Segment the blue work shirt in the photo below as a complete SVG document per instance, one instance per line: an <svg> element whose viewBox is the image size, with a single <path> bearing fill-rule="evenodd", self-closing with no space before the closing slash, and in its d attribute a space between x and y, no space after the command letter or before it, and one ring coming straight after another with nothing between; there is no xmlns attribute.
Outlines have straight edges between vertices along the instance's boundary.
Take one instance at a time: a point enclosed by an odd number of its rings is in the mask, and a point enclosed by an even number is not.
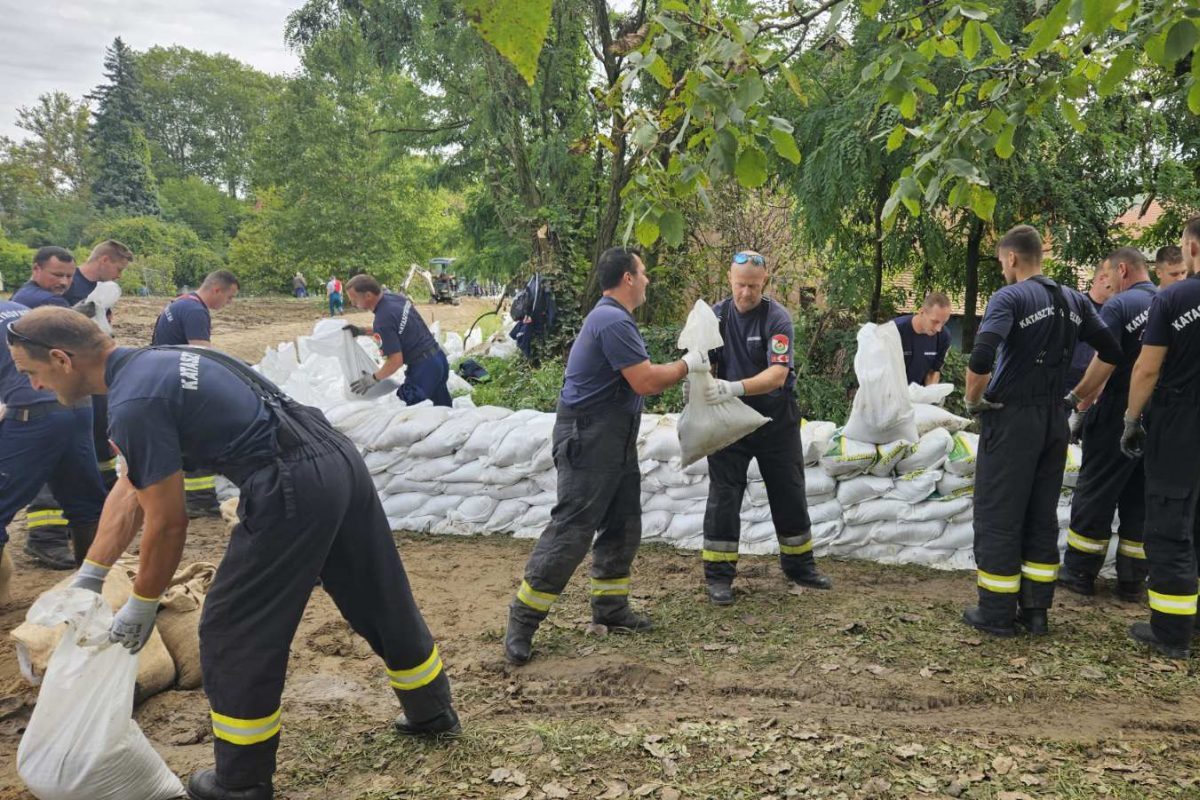
<svg viewBox="0 0 1200 800"><path fill-rule="evenodd" d="M82 270L77 268L74 274L71 284L62 296L69 306L73 306L78 303L84 301L98 285L98 281L93 281L89 279L83 274Z"/></svg>
<svg viewBox="0 0 1200 800"><path fill-rule="evenodd" d="M990 333L998 335L1002 340L998 347L998 358L985 394L988 399L998 402L1059 399L1066 393L1065 378L1071 360L1053 349L1063 347L1063 342L1050 342L1051 333L1057 330L1055 304L1047 287L1029 279L1002 288L990 298L978 331L979 335ZM1093 343L1103 341L1104 327L1090 299L1076 290L1064 287L1062 291L1070 312L1068 331L1072 337Z"/></svg>
<svg viewBox="0 0 1200 800"><path fill-rule="evenodd" d="M142 490L179 471L212 470L218 473L224 465L267 461L276 455L276 422L257 393L222 364L191 351L116 348L107 360L105 374L108 392L109 437L127 463L129 477L134 486Z"/></svg>
<svg viewBox="0 0 1200 800"><path fill-rule="evenodd" d="M406 363L438 346L430 330L410 299L404 295L388 292L382 294L374 310L373 332L375 340L385 357L401 352Z"/></svg>
<svg viewBox="0 0 1200 800"><path fill-rule="evenodd" d="M1068 389L1073 389L1082 378L1096 351L1085 342L1080 341L1076 344L1067 374L1066 385ZM1105 305L1093 300L1090 295L1084 294L1098 314Z"/></svg>
<svg viewBox="0 0 1200 800"><path fill-rule="evenodd" d="M918 334L913 327L913 314L898 316L893 320L899 332L904 356L907 379L910 384L925 385L929 372L938 372L942 370L951 339L949 331L944 328L936 334Z"/></svg>
<svg viewBox="0 0 1200 800"><path fill-rule="evenodd" d="M0 300L0 332L5 334L0 340L0 402L7 407L21 407L46 402L56 401L56 397L53 392L34 390L27 376L17 371L12 359L7 342L7 327L29 311L28 307L15 302Z"/></svg>
<svg viewBox="0 0 1200 800"><path fill-rule="evenodd" d="M32 309L44 306L56 306L69 308L71 304L66 301L63 296L56 294L37 285L34 281L30 280L23 285L11 296L12 301Z"/></svg>
<svg viewBox="0 0 1200 800"><path fill-rule="evenodd" d="M1122 355L1103 391L1117 393L1124 398L1128 392L1133 366L1140 354L1143 329L1148 318L1150 306L1157 292L1155 285L1149 281L1143 281L1114 296L1100 308L1099 315L1101 320L1120 343ZM1069 390L1075 387L1068 385Z"/></svg>
<svg viewBox="0 0 1200 800"><path fill-rule="evenodd" d="M731 297L714 305L713 310L720 320L724 346L717 351L717 376L723 380L738 381L758 375L770 366L785 366L791 373L783 386L761 397L774 398L791 393L794 382L793 341L793 322L787 309L764 296L759 305L744 314L738 311Z"/></svg>
<svg viewBox="0 0 1200 800"><path fill-rule="evenodd" d="M1200 276L1194 274L1187 278L1159 291L1152 301L1143 333L1142 345L1168 347L1162 366L1158 384L1159 388L1200 393Z"/></svg>
<svg viewBox="0 0 1200 800"><path fill-rule="evenodd" d="M165 308L156 321L152 339L152 345L186 345L191 341L211 341L211 316L209 310L201 298L195 292L179 296Z"/></svg>
<svg viewBox="0 0 1200 800"><path fill-rule="evenodd" d="M610 297L602 297L587 316L569 354L560 399L562 405L572 410L620 411L632 414L640 413L644 404L643 398L634 391L622 374L621 370L649 360L647 349L633 317L625 307Z"/></svg>

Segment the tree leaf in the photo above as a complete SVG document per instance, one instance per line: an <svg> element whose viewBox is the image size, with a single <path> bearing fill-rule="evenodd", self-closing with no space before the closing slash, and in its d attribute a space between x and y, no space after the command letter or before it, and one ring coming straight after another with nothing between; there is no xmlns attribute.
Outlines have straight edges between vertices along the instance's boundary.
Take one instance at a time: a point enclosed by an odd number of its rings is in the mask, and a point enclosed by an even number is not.
<svg viewBox="0 0 1200 800"><path fill-rule="evenodd" d="M658 224L663 241L671 247L679 247L683 241L685 223L682 214L675 210L669 210L660 217Z"/></svg>
<svg viewBox="0 0 1200 800"><path fill-rule="evenodd" d="M765 183L768 177L766 154L759 148L753 145L743 149L738 157L735 169L735 173L739 183L746 188L756 188Z"/></svg>
<svg viewBox="0 0 1200 800"><path fill-rule="evenodd" d="M801 154L797 146L792 133L775 127L770 133L770 137L774 145L776 151L779 155L793 164L799 164L801 160Z"/></svg>
<svg viewBox="0 0 1200 800"><path fill-rule="evenodd" d="M1007 159L1013 155L1015 149L1013 140L1015 135L1016 129L1015 125L1010 123L1001 133L995 145L995 151L998 156L1003 159Z"/></svg>
<svg viewBox="0 0 1200 800"><path fill-rule="evenodd" d="M550 25L552 0L464 0L467 19L486 41L508 60L530 86L535 82L538 60Z"/></svg>
<svg viewBox="0 0 1200 800"><path fill-rule="evenodd" d="M738 139L729 128L723 128L717 135L712 151L713 156L720 174L727 175L732 173L735 169L738 147Z"/></svg>
<svg viewBox="0 0 1200 800"><path fill-rule="evenodd" d="M1111 63L1108 69L1097 84L1097 91L1100 96L1106 96L1114 92L1131 72L1135 65L1136 50L1132 48L1126 48Z"/></svg>
<svg viewBox="0 0 1200 800"><path fill-rule="evenodd" d="M668 89L673 87L675 82L670 69L662 58L655 53L655 57L647 64L644 64L644 69L650 73L661 86Z"/></svg>
<svg viewBox="0 0 1200 800"><path fill-rule="evenodd" d="M645 122L637 127L632 138L632 143L637 147L643 150L648 150L653 146L658 134L657 128L651 122Z"/></svg>
<svg viewBox="0 0 1200 800"><path fill-rule="evenodd" d="M1187 103L1189 108L1193 114L1200 115L1200 81L1194 80L1187 94Z"/></svg>
<svg viewBox="0 0 1200 800"><path fill-rule="evenodd" d="M1012 53L1011 47L1004 41L1000 37L994 27L988 23L982 23L981 28L985 36L989 40L993 52L998 58L1007 59L1011 57Z"/></svg>
<svg viewBox="0 0 1200 800"><path fill-rule="evenodd" d="M1061 33L1067 22L1071 0L1059 0L1050 11L1042 20L1032 41L1022 56L1027 59L1032 59L1052 44Z"/></svg>
<svg viewBox="0 0 1200 800"><path fill-rule="evenodd" d="M981 27L978 21L972 19L965 28L962 43L962 50L967 59L973 60L979 52L981 41Z"/></svg>
<svg viewBox="0 0 1200 800"><path fill-rule="evenodd" d="M914 92L910 91L904 94L898 105L898 109L901 115L906 119L912 119L915 117L917 108L917 99Z"/></svg>
<svg viewBox="0 0 1200 800"><path fill-rule="evenodd" d="M735 93L735 102L740 109L745 110L760 100L765 95L765 85L758 75L751 73L742 78Z"/></svg>
<svg viewBox="0 0 1200 800"><path fill-rule="evenodd" d="M996 203L996 196L991 190L984 186L974 185L971 189L970 205L973 212L981 219L988 222L992 221Z"/></svg>
<svg viewBox="0 0 1200 800"><path fill-rule="evenodd" d="M638 242L645 247L650 247L659 239L660 233L659 224L648 216L637 224L635 232Z"/></svg>
<svg viewBox="0 0 1200 800"><path fill-rule="evenodd" d="M1084 133L1085 127L1074 104L1064 98L1059 104L1060 110L1064 117L1067 121L1077 133Z"/></svg>
<svg viewBox="0 0 1200 800"><path fill-rule="evenodd" d="M1088 0L1082 4L1083 27L1081 32L1085 35L1099 35L1110 25L1114 13L1121 0Z"/></svg>
<svg viewBox="0 0 1200 800"><path fill-rule="evenodd" d="M876 18L884 5L885 0L862 0L861 7L861 11L864 17L872 20Z"/></svg>
<svg viewBox="0 0 1200 800"><path fill-rule="evenodd" d="M1190 52L1200 38L1200 34L1197 30L1195 23L1189 19L1181 19L1172 26L1167 35L1165 46L1165 56L1171 66Z"/></svg>
<svg viewBox="0 0 1200 800"><path fill-rule="evenodd" d="M903 125L897 125L893 130L889 136L886 143L886 149L889 153L894 151L902 145L906 135L906 131Z"/></svg>

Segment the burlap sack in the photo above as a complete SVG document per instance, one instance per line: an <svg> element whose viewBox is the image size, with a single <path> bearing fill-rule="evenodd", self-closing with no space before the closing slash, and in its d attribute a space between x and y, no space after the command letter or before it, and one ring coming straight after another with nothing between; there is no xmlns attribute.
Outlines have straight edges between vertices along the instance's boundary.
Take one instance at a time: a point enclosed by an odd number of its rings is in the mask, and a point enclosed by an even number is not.
<svg viewBox="0 0 1200 800"><path fill-rule="evenodd" d="M16 644L19 664L22 674L31 685L39 685L50 657L62 636L63 627L51 628L24 622L9 634ZM138 656L139 668L135 691L135 700L139 703L152 696L169 688L175 683L176 668L159 632L155 630ZM101 594L115 612L127 601L132 591L132 582L125 570L114 568L108 575ZM69 586L74 576L69 576L52 588L61 589Z"/></svg>
<svg viewBox="0 0 1200 800"><path fill-rule="evenodd" d="M239 497L231 497L218 504L222 518L226 524L226 531L227 535L232 533L233 528L238 524L239 520L237 513L239 502Z"/></svg>
<svg viewBox="0 0 1200 800"><path fill-rule="evenodd" d="M163 595L156 625L173 660L177 671L177 687L181 689L194 689L203 685L199 651L199 625L204 599L215 574L216 566L208 563L195 563L176 573L170 586Z"/></svg>
<svg viewBox="0 0 1200 800"><path fill-rule="evenodd" d="M13 571L13 564L6 545L0 555L0 607L6 606L9 601L11 592L11 578Z"/></svg>

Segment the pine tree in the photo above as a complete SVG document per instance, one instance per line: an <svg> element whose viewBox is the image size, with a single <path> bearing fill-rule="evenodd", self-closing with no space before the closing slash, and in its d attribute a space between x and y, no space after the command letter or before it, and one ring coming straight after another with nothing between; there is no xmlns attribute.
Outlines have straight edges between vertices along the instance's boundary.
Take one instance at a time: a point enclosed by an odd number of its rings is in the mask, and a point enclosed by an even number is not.
<svg viewBox="0 0 1200 800"><path fill-rule="evenodd" d="M106 83L99 86L87 97L96 102L95 120L89 135L95 161L92 193L94 205L101 210L112 210L132 215L158 215L159 211L148 143L142 129L144 117L140 87L133 51L118 37L106 51L104 63Z"/></svg>

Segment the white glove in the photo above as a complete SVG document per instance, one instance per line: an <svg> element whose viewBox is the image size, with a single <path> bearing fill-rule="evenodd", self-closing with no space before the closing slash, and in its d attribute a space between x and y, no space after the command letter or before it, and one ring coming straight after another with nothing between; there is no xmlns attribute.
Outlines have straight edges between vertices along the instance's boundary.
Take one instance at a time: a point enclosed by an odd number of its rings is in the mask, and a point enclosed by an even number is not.
<svg viewBox="0 0 1200 800"><path fill-rule="evenodd" d="M380 381L371 373L363 372L361 377L350 384L350 387L353 392L360 395L365 394Z"/></svg>
<svg viewBox="0 0 1200 800"><path fill-rule="evenodd" d="M705 399L710 404L723 403L745 395L745 387L743 381L728 381L720 379L714 379L705 386Z"/></svg>
<svg viewBox="0 0 1200 800"><path fill-rule="evenodd" d="M114 617L109 632L110 641L121 644L135 654L143 648L150 637L153 630L159 605L159 598L151 599L144 598L132 593L130 598Z"/></svg>
<svg viewBox="0 0 1200 800"><path fill-rule="evenodd" d="M706 352L689 351L683 356L682 360L687 366L689 372L708 372L710 369L710 363Z"/></svg>

